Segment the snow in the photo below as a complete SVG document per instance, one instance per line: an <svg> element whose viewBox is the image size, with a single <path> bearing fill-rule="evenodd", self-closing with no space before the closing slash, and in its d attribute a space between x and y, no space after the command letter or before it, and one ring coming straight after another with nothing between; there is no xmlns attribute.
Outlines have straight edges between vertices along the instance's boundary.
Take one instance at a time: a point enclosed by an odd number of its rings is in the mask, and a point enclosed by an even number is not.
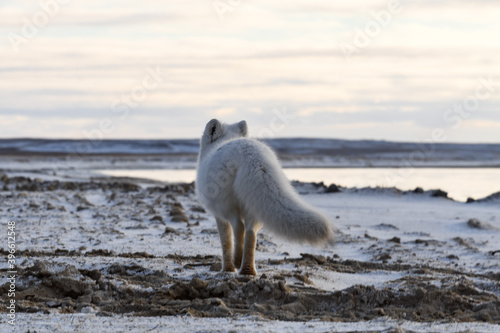
<svg viewBox="0 0 500 333"><path fill-rule="evenodd" d="M336 242L321 248L290 243L263 230L259 233L259 248L255 256L259 274L273 275L283 271L293 272L297 268L289 263L271 265L268 261L286 258L300 258L303 253L363 262L382 263L385 259L377 259L380 255L389 254L388 262L410 265L424 265L478 275L499 270L498 257L489 253L500 250L500 207L497 202L465 203L413 193L402 194L392 190L374 189L344 190L340 193L317 193L299 185L298 189L304 200L325 211L331 218L338 232ZM194 276L217 278L206 266L195 267L191 270L180 270L183 264L167 257L173 253L185 256L208 255L220 256L221 249L214 219L209 213L193 213L189 224L173 222L166 212L165 198L160 202L142 193L125 193L113 203L110 198L111 193L99 189L82 192L78 197L67 191L49 192L26 192L15 201L17 206L9 206L11 191L1 190L0 194L4 200L3 217L16 221L19 233L19 248L25 250L48 251L59 249L79 251L82 255L73 257L50 257L53 271L61 271L66 264L80 268L104 270L114 263L136 264L150 270L162 270L173 276L189 281ZM425 323L402 320L396 321L384 316L376 320L347 323L315 321L305 322L271 321L256 317L218 318L197 318L186 316L160 317L136 317L127 315L107 317L96 316L91 308L83 308L82 313L68 314L17 313L17 331L26 331L34 329L38 332L93 331L105 332L126 331L225 332L229 331L250 332L384 331L398 328L418 332L433 331L448 332L463 331L500 332L500 325L484 323L449 323L443 322ZM301 274L308 273L312 287L327 291L340 291L356 285L368 285L393 288L399 285L403 276L410 276L413 272L376 270L359 273L336 272L317 266L301 267ZM68 171L65 176L16 170L7 172L10 176L20 175L29 176L37 175L44 180L88 180L89 173ZM122 258L99 256L86 257L85 253L102 248L117 253L147 252L155 258ZM192 195L180 195L176 198L188 212L198 203ZM473 218L488 223L493 229L472 229L466 222ZM155 213L163 218L163 223L152 221L147 212L149 206L154 207ZM428 280L437 285L441 284L441 275L429 275ZM11 328L2 314L0 324L0 332ZM24 257L22 267L29 267L37 259ZM41 206L40 210L31 212L22 209L31 204ZM490 292L500 296L498 285L485 286ZM301 284L294 276L286 276L287 284ZM179 234L163 234L166 227L174 228ZM31 164L30 170L39 170L45 165ZM76 207L84 204L90 207L76 212ZM45 210L48 201L54 206L54 210ZM474 276L474 281L479 285L485 281ZM4 271L7 266L4 260L0 267Z"/></svg>
<svg viewBox="0 0 500 333"><path fill-rule="evenodd" d="M314 285L323 290L334 291L346 289L355 285L369 285L377 287L381 287L392 281L400 279L405 274L397 272L383 272L381 271L357 274L342 273L327 271L315 271L314 278L310 278Z"/></svg>
<svg viewBox="0 0 500 333"><path fill-rule="evenodd" d="M123 332L127 331L138 332L174 332L178 333L203 332L277 332L281 333L288 332L336 332L391 331L395 329L406 330L413 332L462 332L466 331L487 333L500 331L500 325L477 323L420 323L405 321L397 321L386 318L381 318L376 320L350 323L312 321L308 322L264 321L258 318L244 317L236 319L218 318L195 318L187 316L167 317L139 317L125 316L99 317L94 314L77 314L63 315L57 314L45 315L37 313L33 314L22 313L18 315L16 330L25 331L36 329L37 332ZM0 323L0 329L4 330L11 329L6 323Z"/></svg>
<svg viewBox="0 0 500 333"><path fill-rule="evenodd" d="M440 263L440 258L453 254L459 255L462 267L472 269L478 264L488 269L494 268L499 262L493 257L487 255L488 251L498 250L500 233L500 208L496 203L466 204L439 198L431 198L416 194L400 195L381 194L376 192L371 194L361 193L314 194L305 195L304 199L329 214L340 231L351 238L347 242L340 238L340 242L331 247L319 249L306 245L297 246L264 231L265 239L273 245L264 252L257 252L256 260L278 259L283 257L281 253L288 252L290 257L300 257L300 253L318 253L328 256L335 254L344 259L361 260L372 259L374 255L384 250L392 250L395 244L387 241L397 236L406 252L397 252L393 260L401 260L408 263L426 261ZM165 226L182 231L186 230L184 225L169 221L169 216L164 216L165 224L137 222L133 217L138 216L136 208L128 205L110 206L104 193L100 191L90 191L82 196L98 211L110 216L117 214L129 218L94 218L95 210L83 210L76 213L74 219L67 219L64 214L46 214L31 216L24 221L18 221L24 241L22 248L36 250L54 246L52 239L57 239L57 245L68 250L76 250L85 246L88 250L105 248L119 253L144 251L157 256L165 256L172 253L219 255L219 242L214 218L209 214L203 214L198 226L190 226L194 236L176 235L161 236ZM466 223L472 217L496 226L498 230L471 229ZM458 237L470 242L471 246L481 248L477 254L470 254L468 250L453 240ZM42 196L32 196L25 200L42 206L46 198ZM52 202L54 206L64 206L63 196L54 196ZM416 239L431 240L438 245L430 246L415 243ZM180 201L185 207L193 206L192 199L182 197ZM53 229L66 231L53 236L50 241L46 241ZM379 228L379 224L389 224L399 229ZM372 241L364 235L375 237L384 242ZM409 255L411 251L420 253L417 259ZM372 244L377 244L377 250L369 249ZM67 210L75 209L70 206L65 206ZM141 225L148 227L142 230Z"/></svg>

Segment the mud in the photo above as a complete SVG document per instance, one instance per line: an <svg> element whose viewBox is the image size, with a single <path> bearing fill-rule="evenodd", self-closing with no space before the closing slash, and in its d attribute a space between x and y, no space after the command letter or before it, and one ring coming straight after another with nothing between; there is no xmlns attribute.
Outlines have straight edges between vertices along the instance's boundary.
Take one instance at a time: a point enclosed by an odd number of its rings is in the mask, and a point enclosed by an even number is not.
<svg viewBox="0 0 500 333"><path fill-rule="evenodd" d="M302 266L321 266L330 270L357 273L372 270L403 270L412 272L394 283L398 288L376 288L372 286L356 285L341 291L329 292L310 286L307 274L295 273L295 278L303 282L305 286L285 283L285 277L290 271L277 272L270 276L263 275L256 278L231 274L216 273L184 279L172 276L161 270L153 270L137 265L112 264L100 270L79 269L73 265L60 266L50 263L50 252L38 258L33 265L20 270L16 297L19 312L54 312L62 313L91 312L101 316L109 316L113 314L125 314L139 316L157 316L188 315L196 317L226 317L250 315L268 319L303 321L318 319L325 321L349 321L368 320L385 316L395 319L404 319L416 321L431 321L442 320L464 322L473 321L495 323L500 322L500 298L491 292L482 290L468 277L458 272L438 272L429 267L413 267L406 265L379 264L337 260L311 254L303 254L301 258L293 258L268 264L294 263L298 269ZM173 260L182 261L184 270L199 266L210 266L220 259L212 256L180 257L171 256ZM428 276L432 274L448 273L441 286L436 286ZM483 280L498 286L499 275L480 276ZM78 254L55 251L52 255L78 256ZM8 289L8 283L0 287L3 296ZM148 254L129 254L138 257L149 258ZM111 253L102 253L109 258ZM1 311L7 311L3 304Z"/></svg>
<svg viewBox="0 0 500 333"><path fill-rule="evenodd" d="M372 261L343 260L337 255L327 256L305 253L297 258L289 258L288 252L282 253L284 258L257 262L259 270L265 273L253 278L233 274L219 273L221 260L219 256L170 254L158 257L146 251L118 253L105 248L108 236L126 238L125 233L146 230L159 237L183 237L185 241L196 234L218 236L215 226L204 225L202 221L207 219L205 210L190 198L194 195L194 184L177 184L144 188L124 181L74 182L44 181L22 177L0 177L0 186L4 192L0 197L4 204L0 211L29 220L29 228L40 228L37 235L40 245L33 250L18 248L16 255L24 261L18 268L18 278L16 282L17 312L68 313L94 313L98 316L121 314L136 316L162 316L185 315L196 317L229 317L252 316L273 320L302 321L316 320L352 322L383 317L425 322L479 322L500 323L500 276L499 271L454 269L425 263L411 264L392 259L404 252L450 245L431 239L429 235L419 234L406 243L391 233L399 228L389 223L374 224L374 230L390 230L392 238L379 239L366 232L360 239L340 232L338 241L366 248L374 256ZM363 274L371 272L399 272L398 278L380 287L357 285L333 292L321 289L313 283L319 273ZM50 240L41 223L47 211L60 225L59 233L70 233L69 219L80 221L75 239L81 239L83 233L88 240L68 251L63 240ZM454 237L451 245L473 254L480 245L468 238ZM258 251L267 252L278 247L262 234L258 242ZM298 186L307 193L323 193L326 187L323 183ZM492 230L486 221L470 220L467 225L478 230ZM4 283L0 288L2 295L0 312L7 312L5 298L10 284ZM151 261L159 261L170 267L151 268L146 264ZM102 201L87 199L85 193L98 193ZM488 253L492 260L498 257L499 250ZM9 252L0 248L0 254L5 258ZM98 222L100 235L92 227ZM459 260L458 255L445 260ZM7 275L7 269L2 269L2 276ZM99 262L98 269L92 266Z"/></svg>

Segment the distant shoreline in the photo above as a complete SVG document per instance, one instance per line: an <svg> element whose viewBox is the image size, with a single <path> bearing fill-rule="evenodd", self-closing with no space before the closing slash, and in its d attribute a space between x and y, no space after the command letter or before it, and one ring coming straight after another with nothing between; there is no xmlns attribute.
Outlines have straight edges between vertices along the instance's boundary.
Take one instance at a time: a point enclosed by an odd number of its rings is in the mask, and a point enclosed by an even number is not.
<svg viewBox="0 0 500 333"><path fill-rule="evenodd" d="M67 161L68 167L74 168L77 164L87 169L95 167L101 168L107 165L111 168L122 169L156 169L160 168L169 169L196 169L197 154L191 153L171 153L167 154L155 153L140 154L132 153L102 153L80 154L57 152L31 152L0 149L0 170L7 168L9 163L24 163L39 162L45 164L56 164L64 169ZM418 169L429 168L454 168L458 169L477 168L500 168L500 155L498 161L486 160L451 160L417 161L411 164L397 158L388 158L376 160L355 157L345 158L334 156L278 154L283 168L326 169L352 168L381 169L401 169L414 168ZM177 161L183 162L183 167L176 166ZM92 166L97 161L105 165Z"/></svg>
<svg viewBox="0 0 500 333"><path fill-rule="evenodd" d="M303 168L476 168L500 168L500 144L413 143L363 140L356 141L332 139L295 138L284 139L276 138L263 140L278 154L284 168L298 167ZM101 167L109 163L114 168L141 168L145 167L160 168L195 168L200 140L60 140L38 139L0 139L0 170L13 161L17 163L32 159L43 164L57 163L59 168L65 168L65 164L75 164L69 167L83 168Z"/></svg>

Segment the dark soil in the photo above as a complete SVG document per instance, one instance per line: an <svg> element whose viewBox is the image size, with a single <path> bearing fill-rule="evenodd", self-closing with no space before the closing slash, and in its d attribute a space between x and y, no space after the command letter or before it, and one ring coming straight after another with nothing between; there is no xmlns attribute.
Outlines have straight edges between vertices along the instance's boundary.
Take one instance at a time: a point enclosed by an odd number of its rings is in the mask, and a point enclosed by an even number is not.
<svg viewBox="0 0 500 333"><path fill-rule="evenodd" d="M427 322L439 320L465 322L500 322L500 298L494 294L480 289L472 283L472 277L461 275L451 283L444 283L439 287L429 281L428 275L443 273L429 268L335 260L304 253L301 258L287 259L269 264L293 263L298 267L316 265L337 271L356 273L382 269L388 271L408 270L412 272L400 280L397 288L376 288L372 286L357 285L341 291L328 292L308 286L288 285L283 278L289 271L268 276L263 275L255 278L230 274L210 273L203 278L195 276L189 280L172 277L164 271L147 269L135 264L127 265L113 264L101 270L80 269L68 264L63 270L55 271L50 263L50 256L78 256L82 254L57 251L53 253L38 253L39 257L33 265L19 271L18 289L16 293L18 312L48 312L55 309L61 313L68 313L92 311L100 315L125 314L141 316L152 316L189 315L197 317L229 317L244 314L270 319L301 321L316 319L327 321L351 321L368 320L384 316L392 318ZM195 266L207 266L207 270L219 259L211 256L181 257L172 256L171 260L182 262L185 270ZM146 252L119 256L126 257L149 258ZM480 277L498 285L499 277L496 275ZM8 283L0 287L3 296L8 289ZM302 276L301 280L308 284L307 276ZM101 253L108 258L113 253ZM7 311L3 301L1 311ZM448 274L462 274L451 270Z"/></svg>

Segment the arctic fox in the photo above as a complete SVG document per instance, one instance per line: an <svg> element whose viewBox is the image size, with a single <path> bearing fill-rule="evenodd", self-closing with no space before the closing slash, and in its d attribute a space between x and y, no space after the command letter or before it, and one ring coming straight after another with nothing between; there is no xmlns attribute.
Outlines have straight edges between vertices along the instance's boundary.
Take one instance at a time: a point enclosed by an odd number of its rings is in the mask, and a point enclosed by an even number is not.
<svg viewBox="0 0 500 333"><path fill-rule="evenodd" d="M271 231L292 241L306 241L313 244L323 243L332 238L333 226L329 218L303 201L295 191L282 171L275 153L264 143L248 137L247 125L245 121L234 124L223 124L213 118L206 126L201 139L197 170L196 191L199 199L206 209L215 216L222 246L223 260L222 271L233 272L240 267L240 274L256 275L254 256L258 231L264 226Z"/></svg>

